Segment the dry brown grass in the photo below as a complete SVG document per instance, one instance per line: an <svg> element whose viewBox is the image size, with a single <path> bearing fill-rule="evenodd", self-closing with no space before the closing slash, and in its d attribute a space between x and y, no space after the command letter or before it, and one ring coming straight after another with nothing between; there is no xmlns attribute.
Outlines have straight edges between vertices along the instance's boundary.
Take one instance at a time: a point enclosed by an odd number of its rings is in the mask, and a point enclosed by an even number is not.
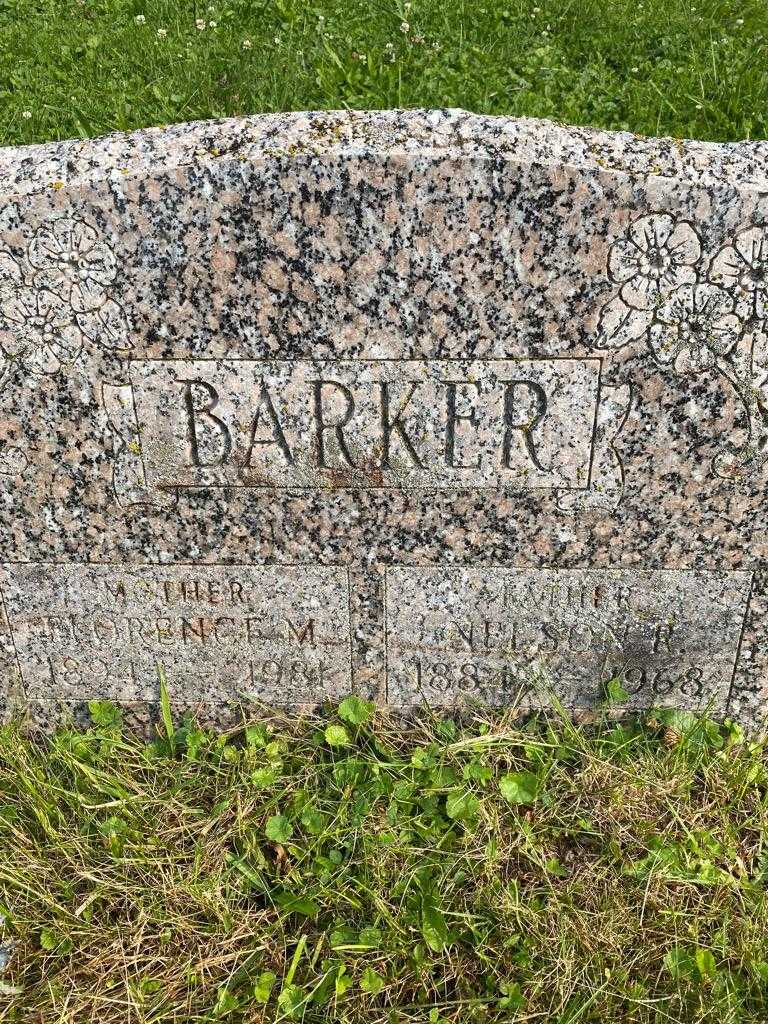
<svg viewBox="0 0 768 1024"><path fill-rule="evenodd" d="M576 729L567 722L515 724L509 719L469 715L461 725L424 718L408 726L375 718L360 704L345 707L346 740L324 730L340 719L292 721L274 718L237 735L217 736L189 726L150 745L121 735L112 709L96 707L99 724L88 734L63 731L39 745L12 726L0 736L0 912L4 915L0 1020L51 1024L287 1020L365 1022L551 1021L555 1024L682 1022L763 1024L768 1014L768 858L765 750L731 730L704 725L688 734L680 724L673 743L663 726L631 725ZM509 802L499 781L510 775L528 782L520 803Z"/></svg>

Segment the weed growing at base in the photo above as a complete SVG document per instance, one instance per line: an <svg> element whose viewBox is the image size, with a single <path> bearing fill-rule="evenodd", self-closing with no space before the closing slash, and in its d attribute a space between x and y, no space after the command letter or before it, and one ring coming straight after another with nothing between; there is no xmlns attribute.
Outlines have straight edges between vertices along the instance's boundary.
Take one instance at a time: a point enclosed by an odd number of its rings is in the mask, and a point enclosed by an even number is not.
<svg viewBox="0 0 768 1024"><path fill-rule="evenodd" d="M271 715L224 736L187 722L175 729L166 706L159 739L147 745L123 733L117 708L95 702L90 732L60 730L48 744L34 743L15 724L0 734L0 1020L57 1022L286 1021L392 1022L545 1021L566 1024L649 1022L764 1022L768 1013L768 758L762 745L747 743L738 730L667 711L644 723L578 729L564 720L516 725L507 717L467 714L462 723L425 717L406 729L379 716L364 702L350 697L326 717L299 720Z"/></svg>
<svg viewBox="0 0 768 1024"><path fill-rule="evenodd" d="M711 139L765 138L768 133L768 49L764 0L555 0L423 0L371 3L367 0L276 0L270 3L230 0L194 4L181 0L5 0L0 3L0 145L87 136L163 123L275 110L460 106L481 113L535 116L644 133Z"/></svg>

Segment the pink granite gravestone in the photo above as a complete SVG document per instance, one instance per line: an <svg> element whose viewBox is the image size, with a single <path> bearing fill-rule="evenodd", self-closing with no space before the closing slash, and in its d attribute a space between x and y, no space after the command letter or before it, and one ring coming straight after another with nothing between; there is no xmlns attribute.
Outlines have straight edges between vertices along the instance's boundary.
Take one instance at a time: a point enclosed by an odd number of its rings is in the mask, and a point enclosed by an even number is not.
<svg viewBox="0 0 768 1024"><path fill-rule="evenodd" d="M768 145L721 145L654 139L450 111L270 115L0 151L0 699L6 712L21 705L44 723L95 698L119 700L140 719L158 699L158 663L176 702L224 714L245 699L306 705L354 691L396 705L484 702L595 708L612 678L621 678L629 709L666 703L761 721L768 687L766 496L768 441Z"/></svg>

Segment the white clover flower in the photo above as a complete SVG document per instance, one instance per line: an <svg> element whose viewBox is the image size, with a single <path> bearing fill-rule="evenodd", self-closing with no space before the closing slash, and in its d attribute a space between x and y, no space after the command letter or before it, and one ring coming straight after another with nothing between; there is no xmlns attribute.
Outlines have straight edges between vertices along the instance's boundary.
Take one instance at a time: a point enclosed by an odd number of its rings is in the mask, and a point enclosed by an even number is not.
<svg viewBox="0 0 768 1024"><path fill-rule="evenodd" d="M402 21L400 25L400 29L404 34L408 32L410 28L410 23L406 21Z"/></svg>
<svg viewBox="0 0 768 1024"><path fill-rule="evenodd" d="M281 43L281 37L279 36L275 36L274 38L274 42L277 46L278 45Z"/></svg>
<svg viewBox="0 0 768 1024"><path fill-rule="evenodd" d="M744 20L743 18L739 18L737 19L736 20L736 24L740 26L744 24Z"/></svg>
<svg viewBox="0 0 768 1024"><path fill-rule="evenodd" d="M196 19L195 24L197 29L201 31L205 29L206 23L204 19Z"/></svg>
<svg viewBox="0 0 768 1024"><path fill-rule="evenodd" d="M135 16L134 20L137 25L142 25L146 23L146 17L141 14Z"/></svg>
<svg viewBox="0 0 768 1024"><path fill-rule="evenodd" d="M157 31L157 37L161 39L162 39L166 38L167 34L167 30L164 28L159 28Z"/></svg>
<svg viewBox="0 0 768 1024"><path fill-rule="evenodd" d="M242 45L242 49L245 50L249 50L251 49L253 44L252 44L251 40L247 38L243 40Z"/></svg>
<svg viewBox="0 0 768 1024"><path fill-rule="evenodd" d="M22 110L22 118L27 120L32 118L32 112L28 110L24 110L23 112Z"/></svg>
<svg viewBox="0 0 768 1024"><path fill-rule="evenodd" d="M639 71L639 67L635 66L634 65L631 69L631 70L633 73L637 73Z"/></svg>
<svg viewBox="0 0 768 1024"><path fill-rule="evenodd" d="M216 29L217 27L217 22L214 20L210 20L208 23L208 27L211 29Z"/></svg>

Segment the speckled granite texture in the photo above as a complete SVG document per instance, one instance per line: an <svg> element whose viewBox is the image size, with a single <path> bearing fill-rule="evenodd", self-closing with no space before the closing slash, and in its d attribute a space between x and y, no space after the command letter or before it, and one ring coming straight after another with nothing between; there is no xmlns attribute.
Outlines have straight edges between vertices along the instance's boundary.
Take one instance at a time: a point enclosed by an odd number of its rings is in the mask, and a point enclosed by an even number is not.
<svg viewBox="0 0 768 1024"><path fill-rule="evenodd" d="M225 714L244 693L285 704L308 703L352 689L392 702L523 699L536 704L548 687L572 707L594 708L609 674L624 670L631 708L660 702L703 707L760 726L768 704L768 499L768 143L713 144L653 139L451 111L274 114L0 152L0 705L25 705L42 722L93 697L110 695L141 715L157 699L156 662L161 661L179 701Z"/></svg>

